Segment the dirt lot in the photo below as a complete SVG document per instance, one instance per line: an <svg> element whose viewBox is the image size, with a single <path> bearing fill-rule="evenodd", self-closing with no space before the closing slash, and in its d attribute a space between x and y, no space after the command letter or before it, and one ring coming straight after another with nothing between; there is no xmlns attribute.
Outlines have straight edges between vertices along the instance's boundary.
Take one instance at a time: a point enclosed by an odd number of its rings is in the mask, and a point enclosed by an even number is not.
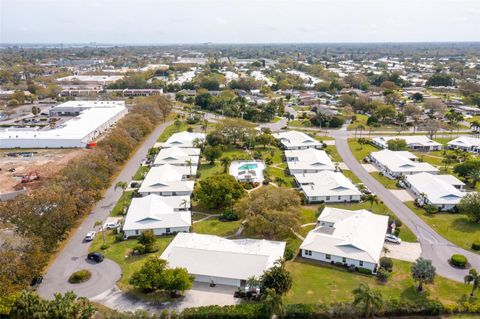
<svg viewBox="0 0 480 319"><path fill-rule="evenodd" d="M51 149L25 150L0 150L0 193L4 193L14 191L14 187L21 182L21 178L29 172L37 172L40 178L39 182L46 178L50 177L59 170L66 165L68 161L88 151L85 149ZM34 152L33 156L19 156L15 157L7 156L7 154L12 152ZM15 169L12 173L8 170ZM28 184L24 185L28 188Z"/></svg>

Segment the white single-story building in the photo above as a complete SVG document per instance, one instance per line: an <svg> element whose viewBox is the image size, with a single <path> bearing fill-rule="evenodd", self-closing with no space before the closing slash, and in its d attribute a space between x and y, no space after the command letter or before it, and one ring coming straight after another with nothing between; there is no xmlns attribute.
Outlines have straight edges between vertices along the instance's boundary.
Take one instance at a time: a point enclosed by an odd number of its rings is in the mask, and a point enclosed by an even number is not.
<svg viewBox="0 0 480 319"><path fill-rule="evenodd" d="M296 131L288 131L284 132L273 134L274 137L279 140L285 150L292 150L296 149L297 150L310 148L314 148L318 149L322 148L322 144L318 141L306 134L302 132Z"/></svg>
<svg viewBox="0 0 480 319"><path fill-rule="evenodd" d="M185 166L191 168L191 174L189 171L190 176L196 175L199 162L200 158L200 148L189 148L171 147L169 148L165 148L160 150L156 157L154 161L153 166L158 166L166 164L177 166Z"/></svg>
<svg viewBox="0 0 480 319"><path fill-rule="evenodd" d="M191 224L190 200L189 196L170 196L148 195L148 196L137 198L133 198L128 210L123 227L125 238L139 236L143 230L152 229L157 236L162 235L174 234L181 232L189 232Z"/></svg>
<svg viewBox="0 0 480 319"><path fill-rule="evenodd" d="M75 117L51 129L21 128L11 128L0 131L0 148L84 148L128 113L127 109L124 101L70 101L54 107L55 112L63 112L60 110L67 110L76 109Z"/></svg>
<svg viewBox="0 0 480 319"><path fill-rule="evenodd" d="M406 177L406 183L413 193L418 196L417 200L421 205L426 204L434 205L443 211L454 209L455 207L467 193L463 191L464 183L452 175L432 175L428 173L420 173Z"/></svg>
<svg viewBox="0 0 480 319"><path fill-rule="evenodd" d="M267 270L273 266L276 261L283 257L286 242L251 239L243 239L231 240L211 235L207 235L192 233L179 233L162 254L161 258L167 261L169 267L181 267L186 268L189 273L195 277L195 281L240 287L245 287L247 279L254 276L258 278Z"/></svg>
<svg viewBox="0 0 480 319"><path fill-rule="evenodd" d="M409 148L413 150L422 151L434 151L442 149L442 144L432 140L426 136L422 135L418 135L406 136L401 135L397 136L389 136L373 137L372 140L373 144L383 149L388 149L388 141L396 139L403 139L406 143Z"/></svg>
<svg viewBox="0 0 480 319"><path fill-rule="evenodd" d="M328 155L325 151L312 148L301 150L286 150L285 155L289 170L290 174L311 173L316 173L325 170L335 170L335 166Z"/></svg>
<svg viewBox="0 0 480 319"><path fill-rule="evenodd" d="M479 153L480 151L480 138L468 136L462 136L450 141L449 141L446 146L450 149L458 149L469 152Z"/></svg>
<svg viewBox="0 0 480 319"><path fill-rule="evenodd" d="M330 263L341 263L350 266L370 269L374 274L377 270L383 247L386 233L388 228L388 216L374 214L366 210L358 210L354 211L334 208L329 207L325 207L318 219L316 228L310 231L300 247L302 257Z"/></svg>
<svg viewBox="0 0 480 319"><path fill-rule="evenodd" d="M361 200L361 196L362 194L349 179L339 172L327 171L321 171L321 172L309 174L295 174L294 176L297 184L305 196L309 203L314 203L323 202L327 203L342 202L357 202Z"/></svg>
<svg viewBox="0 0 480 319"><path fill-rule="evenodd" d="M186 180L189 173L189 167L183 166L175 166L168 164L160 166L152 167L145 177L139 189L139 193L143 196L154 194L164 196L190 196L193 190L195 181Z"/></svg>
<svg viewBox="0 0 480 319"><path fill-rule="evenodd" d="M196 133L184 131L185 132L174 133L164 144L163 142L162 148L176 147L187 148L195 148L197 140L203 143L207 135L203 133Z"/></svg>
<svg viewBox="0 0 480 319"><path fill-rule="evenodd" d="M229 171L230 175L234 176L237 181L242 182L262 183L264 179L264 175L263 172L265 168L265 164L261 161L245 160L238 161L233 161L229 167Z"/></svg>
<svg viewBox="0 0 480 319"><path fill-rule="evenodd" d="M386 177L393 179L398 178L403 175L411 175L425 172L433 174L437 174L440 170L428 163L414 161L418 158L413 154L407 151L393 151L386 149L376 152L372 152L369 157L373 164L375 164Z"/></svg>

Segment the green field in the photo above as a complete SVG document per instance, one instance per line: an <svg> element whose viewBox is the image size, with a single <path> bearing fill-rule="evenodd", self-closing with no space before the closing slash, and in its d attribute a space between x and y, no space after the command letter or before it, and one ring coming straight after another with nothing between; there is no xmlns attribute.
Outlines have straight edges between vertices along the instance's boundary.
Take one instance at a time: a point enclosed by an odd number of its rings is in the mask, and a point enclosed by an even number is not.
<svg viewBox="0 0 480 319"><path fill-rule="evenodd" d="M348 144L352 153L355 157L360 162L372 152L379 151L379 149L374 146L370 144L366 144L362 145L358 143L357 139L351 138L349 139L348 140Z"/></svg>
<svg viewBox="0 0 480 319"><path fill-rule="evenodd" d="M220 220L216 217L213 217L206 220L193 224L193 232L202 234L206 234L219 236L223 237L228 236L233 234L237 231L240 226L241 222L239 221L232 221L224 222Z"/></svg>
<svg viewBox="0 0 480 319"><path fill-rule="evenodd" d="M429 214L423 209L415 206L413 201L404 203L423 220L428 224L439 234L453 243L465 249L470 250L473 241L480 239L480 224L471 222L466 215L457 213L458 214L453 214L444 212L433 214Z"/></svg>
<svg viewBox="0 0 480 319"><path fill-rule="evenodd" d="M145 176L145 175L150 169L150 167L148 166L140 166L137 171L133 177L133 180L143 180Z"/></svg>
<svg viewBox="0 0 480 319"><path fill-rule="evenodd" d="M174 123L165 128L165 129L161 135L159 137L157 141L159 142L163 142L167 141L167 139L175 133L179 132L186 131L188 127L188 125L185 121L179 120L181 121L179 126L177 127Z"/></svg>
<svg viewBox="0 0 480 319"><path fill-rule="evenodd" d="M454 282L445 278L437 276L433 285L426 285L427 293L418 293L416 290L416 285L411 278L410 271L410 263L398 260L394 260L394 267L391 277L386 284L379 283L373 276L364 275L357 273L351 273L341 267L337 267L306 260L301 258L295 260L287 263L287 268L291 273L293 281L292 289L288 292L285 298L285 303L316 303L349 302L353 301L352 290L358 287L360 283L367 283L371 288L380 289L384 298L395 298L405 300L418 301L427 297L433 299L437 299L445 303L450 304L456 303L462 296L467 295L470 291L471 287L461 283Z"/></svg>
<svg viewBox="0 0 480 319"><path fill-rule="evenodd" d="M400 188L396 186L397 182L397 180L395 179L390 179L382 175L378 172L373 172L369 174L371 175L386 188L389 189L398 189Z"/></svg>
<svg viewBox="0 0 480 319"><path fill-rule="evenodd" d="M132 200L132 198L133 192L129 191L125 192L123 192L123 193L113 208L110 213L111 216L117 216L122 215L123 212L125 208L129 206Z"/></svg>

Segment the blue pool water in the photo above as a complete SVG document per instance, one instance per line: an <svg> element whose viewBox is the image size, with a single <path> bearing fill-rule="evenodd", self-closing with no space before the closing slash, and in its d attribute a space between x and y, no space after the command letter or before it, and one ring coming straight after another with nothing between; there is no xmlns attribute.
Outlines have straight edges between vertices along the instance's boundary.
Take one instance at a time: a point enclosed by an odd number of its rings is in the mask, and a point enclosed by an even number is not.
<svg viewBox="0 0 480 319"><path fill-rule="evenodd" d="M237 169L242 170L248 170L257 168L258 165L256 164L245 164L241 166Z"/></svg>

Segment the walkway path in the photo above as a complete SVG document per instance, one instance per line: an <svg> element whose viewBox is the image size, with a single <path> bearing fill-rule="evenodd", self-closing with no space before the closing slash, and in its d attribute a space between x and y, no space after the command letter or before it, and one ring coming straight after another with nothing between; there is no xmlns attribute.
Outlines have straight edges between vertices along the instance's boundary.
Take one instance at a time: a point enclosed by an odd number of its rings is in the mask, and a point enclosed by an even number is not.
<svg viewBox="0 0 480 319"><path fill-rule="evenodd" d="M74 291L77 295L87 297L92 297L112 288L121 276L121 268L114 262L106 259L101 263L92 263L86 260L89 249L92 242L84 242L83 239L86 233L94 229L94 226L97 221L103 221L108 217L111 210L122 195L122 189L115 189L115 185L120 181L130 181L147 154L149 149L154 145L158 137L171 122L166 122L155 129L133 155L106 191L103 199L98 202L91 212L69 238L67 242L47 271L44 277L44 281L40 286L38 291L41 296L47 298L52 298L54 293L59 292L63 293L69 291ZM90 280L84 283L75 285L69 284L67 280L71 273L80 269L87 269L92 272L92 276Z"/></svg>
<svg viewBox="0 0 480 319"><path fill-rule="evenodd" d="M416 236L422 247L422 257L432 260L438 274L451 279L461 282L468 271L451 267L448 261L453 254L462 254L467 257L472 267L480 270L480 255L465 250L453 244L441 236L388 190L365 170L353 155L347 142L348 132L345 129L332 132L332 136L335 137L337 149L344 162L367 187L377 195L412 231Z"/></svg>

